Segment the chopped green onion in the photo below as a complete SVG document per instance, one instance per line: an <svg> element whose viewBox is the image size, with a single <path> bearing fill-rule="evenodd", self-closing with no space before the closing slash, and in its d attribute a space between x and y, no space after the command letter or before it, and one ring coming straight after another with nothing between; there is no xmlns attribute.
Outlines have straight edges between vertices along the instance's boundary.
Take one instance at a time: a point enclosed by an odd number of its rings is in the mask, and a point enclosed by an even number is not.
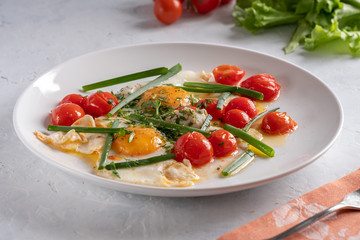
<svg viewBox="0 0 360 240"><path fill-rule="evenodd" d="M228 92L229 90L230 89L224 88L215 88L217 89L203 88L187 87L178 87L184 90L189 92L206 93L215 93Z"/></svg>
<svg viewBox="0 0 360 240"><path fill-rule="evenodd" d="M237 93L241 94L261 100L263 100L263 94L259 92L249 89L240 87L221 84L204 83L194 82L187 82L183 83L184 87L180 87L187 91L194 92L213 93L226 92Z"/></svg>
<svg viewBox="0 0 360 240"><path fill-rule="evenodd" d="M231 92L225 92L219 97L217 105L216 109L217 108L219 110L221 110L222 109L224 104L226 100L231 94Z"/></svg>
<svg viewBox="0 0 360 240"><path fill-rule="evenodd" d="M257 115L248 122L242 130L246 132L247 132L254 123L259 119L267 114L271 112L277 111L277 110L281 108L278 107L270 110L267 110Z"/></svg>
<svg viewBox="0 0 360 240"><path fill-rule="evenodd" d="M148 83L127 97L123 100L110 111L107 115L109 117L113 115L120 109L139 96L146 91L154 87L164 81L168 79L176 74L181 71L182 68L180 64L177 64L170 69L169 69L168 73L165 74L160 76L154 80Z"/></svg>
<svg viewBox="0 0 360 240"><path fill-rule="evenodd" d="M87 85L82 86L83 91L87 91L100 88L114 85L131 81L135 80L149 77L159 75L166 74L168 71L168 69L164 67L160 67L160 68L151 69L149 70L126 75L111 79L102 81Z"/></svg>
<svg viewBox="0 0 360 240"><path fill-rule="evenodd" d="M247 150L241 155L237 158L228 166L221 172L222 175L226 177L235 172L237 172L244 168L255 159L255 155L253 151L251 150Z"/></svg>
<svg viewBox="0 0 360 240"><path fill-rule="evenodd" d="M198 132L202 134L206 137L209 137L211 133L203 130L186 126L169 122L162 120L144 116L139 114L130 114L129 117L130 120L142 123L147 124L151 123L153 126L158 127L165 128L176 131L182 133L192 132L194 131Z"/></svg>
<svg viewBox="0 0 360 240"><path fill-rule="evenodd" d="M73 129L77 132L90 133L117 133L121 135L124 135L125 133L125 129L123 128L108 128L94 127L90 127L72 126L64 126L52 125L48 125L48 130L51 131L61 131L65 132L69 131Z"/></svg>
<svg viewBox="0 0 360 240"><path fill-rule="evenodd" d="M108 170L112 170L124 168L128 168L142 166L160 162L163 161L169 160L175 158L176 155L173 153L169 153L171 154L168 154L152 157L146 159L130 161L123 162L119 162L115 163L113 161L112 163L105 166L106 169Z"/></svg>
<svg viewBox="0 0 360 240"><path fill-rule="evenodd" d="M104 167L109 151L110 150L113 139L113 134L111 133L109 133L106 138L105 142L101 156L99 165L98 170L100 170L104 169ZM111 128L115 128L119 125L119 121L117 118L113 123L111 127Z"/></svg>
<svg viewBox="0 0 360 240"><path fill-rule="evenodd" d="M213 115L208 114L203 124L200 129L200 130L204 130L205 131L208 127L210 124L213 117L211 116Z"/></svg>
<svg viewBox="0 0 360 240"><path fill-rule="evenodd" d="M128 143L131 143L134 137L135 137L135 133L136 132L132 131L128 139Z"/></svg>
<svg viewBox="0 0 360 240"><path fill-rule="evenodd" d="M236 137L238 137L242 139L262 152L267 155L267 156L272 157L274 156L275 152L272 148L259 140L248 134L244 131L240 129L228 124L224 124L223 128L231 133Z"/></svg>

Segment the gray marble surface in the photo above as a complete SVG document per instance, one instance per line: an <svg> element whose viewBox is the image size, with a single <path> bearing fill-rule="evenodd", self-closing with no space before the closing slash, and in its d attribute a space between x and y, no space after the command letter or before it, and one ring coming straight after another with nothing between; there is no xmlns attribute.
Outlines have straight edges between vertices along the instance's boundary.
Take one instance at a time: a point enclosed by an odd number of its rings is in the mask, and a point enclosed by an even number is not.
<svg viewBox="0 0 360 240"><path fill-rule="evenodd" d="M281 48L287 43L294 27L281 27L255 35L234 26L231 16L232 5L223 6L205 17L185 12L180 21L166 27L155 19L152 11L153 1L113 0L72 0L0 0L0 187L0 239L187 239L213 239L241 225L255 219L297 197L324 184L337 179L359 168L360 150L360 70L360 60L347 55L332 53L299 51L285 56ZM20 141L16 135L12 123L12 113L15 102L24 89L41 75L51 68L69 59L90 52L106 48L139 43L160 42L166 41L220 43L260 51L299 65L319 77L335 92L342 104L345 116L344 127L334 146L314 163L291 175L265 185L251 189L217 196L190 198L164 198L129 194L102 188L70 175L48 164L31 153Z"/></svg>

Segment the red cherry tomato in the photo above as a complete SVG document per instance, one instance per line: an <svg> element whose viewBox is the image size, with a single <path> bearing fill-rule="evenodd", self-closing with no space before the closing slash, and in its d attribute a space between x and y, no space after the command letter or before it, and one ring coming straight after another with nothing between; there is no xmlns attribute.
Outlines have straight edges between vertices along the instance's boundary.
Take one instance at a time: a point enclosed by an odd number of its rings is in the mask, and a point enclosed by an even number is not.
<svg viewBox="0 0 360 240"><path fill-rule="evenodd" d="M234 85L234 86L238 85L238 84L245 74L245 71L235 66L229 65L222 65L217 67L213 70L213 74L216 82L221 84L230 85Z"/></svg>
<svg viewBox="0 0 360 240"><path fill-rule="evenodd" d="M208 139L212 145L212 146L214 150L214 156L219 157L224 157L229 155L235 151L237 150L237 142L235 137L229 132L225 130L221 129L220 129L213 132L212 133Z"/></svg>
<svg viewBox="0 0 360 240"><path fill-rule="evenodd" d="M263 101L271 101L275 100L279 97L280 93L280 90L281 86L277 83L276 83L274 78L271 76L267 74L258 74L260 75L255 75L250 77L244 81L240 84L241 87L246 88L260 92L264 94L264 98Z"/></svg>
<svg viewBox="0 0 360 240"><path fill-rule="evenodd" d="M183 8L182 3L178 0L156 0L154 4L154 13L157 19L161 22L165 24L170 24L178 20L182 14Z"/></svg>
<svg viewBox="0 0 360 240"><path fill-rule="evenodd" d="M175 144L174 149L176 155L175 160L180 161L180 162L187 158L190 161L192 165L196 167L204 165L208 163L212 160L214 152L211 144L207 138L200 133L196 132L188 133L183 135L177 140Z"/></svg>
<svg viewBox="0 0 360 240"><path fill-rule="evenodd" d="M94 117L97 117L105 115L115 106L118 104L116 97L112 94L108 92L98 92L93 94L88 97L84 107L86 109L84 109L87 114L89 114Z"/></svg>
<svg viewBox="0 0 360 240"><path fill-rule="evenodd" d="M244 128L249 121L250 121L250 117L242 110L236 109L231 109L225 113L223 121L224 122L238 128Z"/></svg>
<svg viewBox="0 0 360 240"><path fill-rule="evenodd" d="M257 114L257 109L253 101L250 99L246 97L239 97L232 99L227 105L224 112L226 112L232 109L237 109L242 110L247 113L247 115L251 118L255 117Z"/></svg>
<svg viewBox="0 0 360 240"><path fill-rule="evenodd" d="M85 103L87 99L87 97L84 97L79 94L70 94L66 96L60 101L59 105L65 103L73 103L78 105L82 107L83 108Z"/></svg>
<svg viewBox="0 0 360 240"><path fill-rule="evenodd" d="M197 102L197 107L202 109L206 109L207 113L211 115L213 117L213 121L214 120L222 119L224 115L225 111L225 110L224 106L221 110L217 109L217 104L218 100L214 99L201 99L198 104Z"/></svg>
<svg viewBox="0 0 360 240"><path fill-rule="evenodd" d="M51 112L51 116L52 124L55 125L69 126L73 124L74 122L85 115L85 113L83 109L78 105L73 103L62 103L64 104L59 105L54 109Z"/></svg>
<svg viewBox="0 0 360 240"><path fill-rule="evenodd" d="M267 114L264 116L261 126L262 131L263 131L268 134L275 135L284 134L289 133L295 131L297 127L297 123L290 118L290 117L286 115L286 112L271 112Z"/></svg>
<svg viewBox="0 0 360 240"><path fill-rule="evenodd" d="M206 14L212 11L218 7L220 5L221 1L222 0L190 0L190 1L193 5L195 9L194 9L197 13L202 14Z"/></svg>

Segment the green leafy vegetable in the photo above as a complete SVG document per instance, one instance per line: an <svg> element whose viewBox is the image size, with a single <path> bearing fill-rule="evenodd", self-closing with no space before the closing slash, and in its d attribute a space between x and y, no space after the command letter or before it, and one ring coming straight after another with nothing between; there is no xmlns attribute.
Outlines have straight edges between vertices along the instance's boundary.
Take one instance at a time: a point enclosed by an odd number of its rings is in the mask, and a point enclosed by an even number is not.
<svg viewBox="0 0 360 240"><path fill-rule="evenodd" d="M275 26L297 23L297 26L288 44L284 49L285 53L292 53L299 45L303 45L305 49L312 50L333 41L339 41L342 45L346 45L350 53L356 56L360 56L360 1L356 0L302 0L298 1L292 0L282 0L278 1L272 0L238 0L233 11L233 15L236 25L241 26L254 33L260 30Z"/></svg>

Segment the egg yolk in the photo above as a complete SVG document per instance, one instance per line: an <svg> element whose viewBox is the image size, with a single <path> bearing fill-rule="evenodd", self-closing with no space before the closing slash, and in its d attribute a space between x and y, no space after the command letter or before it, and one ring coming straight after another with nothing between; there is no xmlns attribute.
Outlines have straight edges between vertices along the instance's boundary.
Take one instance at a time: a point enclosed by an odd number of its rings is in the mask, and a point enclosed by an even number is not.
<svg viewBox="0 0 360 240"><path fill-rule="evenodd" d="M158 99L161 103L161 107L162 106L170 107L171 106L175 109L179 107L184 107L189 106L191 105L190 94L186 91L182 89L170 86L160 86L149 90L144 93L142 98L139 102L139 106L142 106L142 104L149 101L153 102Z"/></svg>
<svg viewBox="0 0 360 240"><path fill-rule="evenodd" d="M126 129L135 133L133 139L129 142L130 133L123 136L116 136L116 137L112 144L112 148L116 153L121 154L127 156L140 156L150 154L158 150L164 143L160 135L155 129L151 128L145 128L138 126L134 127L130 127Z"/></svg>

